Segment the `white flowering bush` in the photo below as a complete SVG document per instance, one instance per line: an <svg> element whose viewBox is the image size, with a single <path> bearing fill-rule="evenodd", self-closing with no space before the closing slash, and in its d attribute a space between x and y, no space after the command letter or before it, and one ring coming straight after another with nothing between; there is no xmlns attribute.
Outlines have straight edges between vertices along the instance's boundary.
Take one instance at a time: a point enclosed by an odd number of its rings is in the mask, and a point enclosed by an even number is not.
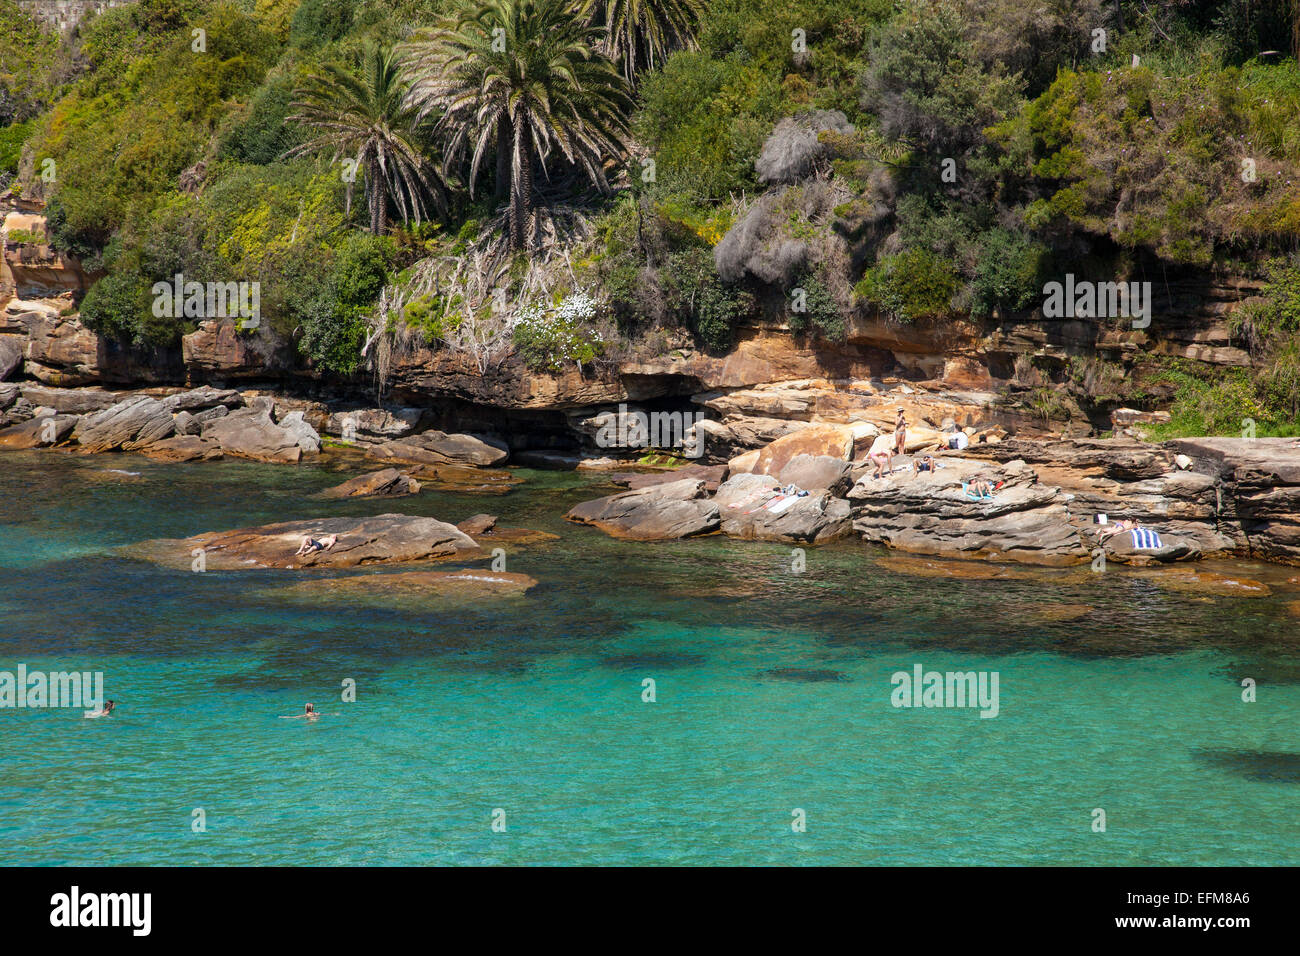
<svg viewBox="0 0 1300 956"><path fill-rule="evenodd" d="M512 340L531 366L557 371L567 362L574 362L580 367L592 361L603 351L605 343L600 332L590 327L599 310L598 300L586 292L578 291L566 296L557 304L531 303L516 315Z"/></svg>

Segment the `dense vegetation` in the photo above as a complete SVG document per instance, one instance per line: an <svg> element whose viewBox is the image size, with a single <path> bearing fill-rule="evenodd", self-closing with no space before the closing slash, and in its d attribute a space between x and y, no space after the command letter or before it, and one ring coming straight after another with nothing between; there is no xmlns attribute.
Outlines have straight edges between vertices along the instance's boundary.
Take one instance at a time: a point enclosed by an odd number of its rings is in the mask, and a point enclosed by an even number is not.
<svg viewBox="0 0 1300 956"><path fill-rule="evenodd" d="M1097 366L1043 369L1044 378L1094 400L1138 400L1151 383L1173 391L1179 427L1223 429L1249 416L1264 430L1286 431L1300 413L1300 3L1295 0L1070 0L1032 5L1013 0L502 0L139 0L88 20L64 42L38 30L10 0L0 0L0 175L46 191L52 240L106 272L82 302L83 320L101 332L139 343L173 343L193 321L152 316L148 287L168 276L261 281L264 317L320 368L352 374L370 335L404 325L447 347L481 348L502 327L536 366L595 360L692 336L702 348L725 349L739 323L774 317L802 336L842 337L849 317L871 310L894 322L1014 315L1037 306L1044 281L1069 269L1082 276L1147 278L1200 270L1254 274L1266 282L1263 302L1241 313L1234 332L1256 366L1219 381L1180 367L1153 365L1136 377ZM806 163L792 173L785 158L801 151ZM43 161L52 160L53 182L40 182Z"/></svg>

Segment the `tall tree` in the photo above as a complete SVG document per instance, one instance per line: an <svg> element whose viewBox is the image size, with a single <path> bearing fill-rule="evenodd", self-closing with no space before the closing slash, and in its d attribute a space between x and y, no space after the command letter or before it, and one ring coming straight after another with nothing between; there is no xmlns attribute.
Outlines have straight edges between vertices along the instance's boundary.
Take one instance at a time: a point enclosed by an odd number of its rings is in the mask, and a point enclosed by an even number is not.
<svg viewBox="0 0 1300 956"><path fill-rule="evenodd" d="M380 235L386 232L393 208L404 222L428 219L432 210L445 208L446 184L436 168L422 153L423 114L406 100L407 88L396 51L373 47L363 53L360 77L337 64L328 64L296 91L295 113L287 118L305 125L316 133L308 140L285 153L286 158L306 154L330 154L333 161L351 161L364 174L371 233Z"/></svg>
<svg viewBox="0 0 1300 956"><path fill-rule="evenodd" d="M695 33L704 9L703 0L584 0L584 11L591 21L605 32L604 47L609 56L619 64L626 79L632 83L637 73L660 65L674 50L695 46Z"/></svg>
<svg viewBox="0 0 1300 956"><path fill-rule="evenodd" d="M602 32L565 0L486 0L462 7L430 32L417 35L407 46L406 64L412 78L410 100L425 113L441 113L440 126L449 162L469 155L471 193L485 157L496 147L499 195L504 193L508 176L510 246L517 251L528 246L535 205L534 178L538 166L545 172L558 155L581 170L598 189L608 189L603 163L625 151L632 104L627 84L608 58L595 50Z"/></svg>

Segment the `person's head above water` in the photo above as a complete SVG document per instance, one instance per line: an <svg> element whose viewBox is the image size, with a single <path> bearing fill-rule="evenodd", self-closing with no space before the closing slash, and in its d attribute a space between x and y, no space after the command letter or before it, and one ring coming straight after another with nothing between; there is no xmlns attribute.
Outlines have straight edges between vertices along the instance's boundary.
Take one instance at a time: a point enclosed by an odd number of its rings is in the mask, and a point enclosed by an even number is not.
<svg viewBox="0 0 1300 956"><path fill-rule="evenodd" d="M305 706L305 713L314 713L314 705L308 701Z"/></svg>
<svg viewBox="0 0 1300 956"><path fill-rule="evenodd" d="M112 700L106 700L103 710L104 713L109 713L113 710L115 706L115 702Z"/></svg>

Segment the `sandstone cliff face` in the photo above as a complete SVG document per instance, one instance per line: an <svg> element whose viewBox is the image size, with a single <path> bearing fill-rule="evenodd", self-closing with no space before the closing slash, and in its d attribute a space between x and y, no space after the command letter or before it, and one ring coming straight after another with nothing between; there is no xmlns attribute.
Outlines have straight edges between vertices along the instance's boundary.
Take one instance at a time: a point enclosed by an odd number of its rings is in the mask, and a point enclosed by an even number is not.
<svg viewBox="0 0 1300 956"><path fill-rule="evenodd" d="M411 344L393 350L386 365L385 388L391 404L406 410L399 421L362 422L363 438L396 437L420 423L457 431L497 431L511 434L514 447L598 451L589 422L625 403L633 410L689 410L704 418L697 426L705 463L725 462L811 424L868 425L891 431L896 408L903 407L912 426L936 429L947 419L963 428L1014 434L1084 436L1111 423L1091 421L1071 396L1058 390L1059 407L1045 420L1023 400L1030 387L1015 380L1017 361L1031 356L1040 367L1063 369L1072 356L1099 355L1125 367L1142 354L1175 355L1227 366L1244 365L1248 358L1229 341L1227 317L1259 291L1255 282L1210 274L1153 282L1154 312L1148 329L1134 329L1131 322L1046 319L1039 313L981 321L964 317L904 325L858 311L848 316L845 341L834 343L792 336L779 316L769 316L739 330L735 344L725 356L682 347L648 359L607 362L552 373L530 370L517 355L481 365L468 355ZM89 281L77 264L31 244L6 244L0 297L0 380L28 377L53 386L258 383L280 392L309 391L333 404L305 409L315 429L343 435L350 426L342 405L366 404L370 374L345 382L311 370L293 344L267 327L241 331L232 320L203 321L174 348L139 350L100 337L79 323L74 303ZM37 202L7 214L6 225L32 232L44 227ZM1150 412L1129 412L1127 420L1137 421Z"/></svg>

